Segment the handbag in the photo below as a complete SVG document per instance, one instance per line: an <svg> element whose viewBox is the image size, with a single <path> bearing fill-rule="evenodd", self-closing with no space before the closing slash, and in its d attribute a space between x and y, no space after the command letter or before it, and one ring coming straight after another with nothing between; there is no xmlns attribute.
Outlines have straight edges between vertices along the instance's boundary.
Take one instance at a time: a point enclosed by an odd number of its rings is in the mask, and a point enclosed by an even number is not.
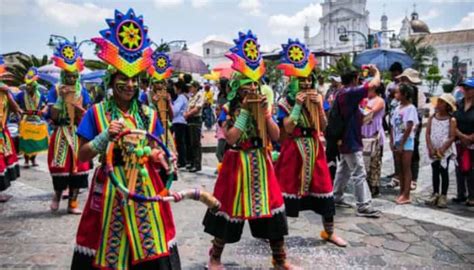
<svg viewBox="0 0 474 270"><path fill-rule="evenodd" d="M376 155L377 149L379 146L380 136L380 132L376 132L378 133L373 137L369 138L364 138L362 139L363 149L363 154L364 156L373 157Z"/></svg>

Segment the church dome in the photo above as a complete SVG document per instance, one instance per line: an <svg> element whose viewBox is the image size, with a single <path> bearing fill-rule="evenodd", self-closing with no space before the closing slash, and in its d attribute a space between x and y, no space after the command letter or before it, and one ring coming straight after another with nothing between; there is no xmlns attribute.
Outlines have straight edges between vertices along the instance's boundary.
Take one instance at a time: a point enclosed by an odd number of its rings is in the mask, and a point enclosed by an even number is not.
<svg viewBox="0 0 474 270"><path fill-rule="evenodd" d="M418 13L414 12L410 15L412 16L410 23L413 33L430 33L429 27L428 27L426 23L418 19Z"/></svg>

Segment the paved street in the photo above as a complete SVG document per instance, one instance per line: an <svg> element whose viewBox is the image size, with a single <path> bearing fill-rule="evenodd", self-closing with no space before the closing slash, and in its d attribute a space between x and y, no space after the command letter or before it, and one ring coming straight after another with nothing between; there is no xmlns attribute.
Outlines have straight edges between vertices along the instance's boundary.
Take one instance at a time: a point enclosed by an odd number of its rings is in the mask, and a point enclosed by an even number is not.
<svg viewBox="0 0 474 270"><path fill-rule="evenodd" d="M338 248L320 240L319 233L322 228L320 217L312 213L305 213L298 219L289 219L290 235L286 238L289 260L293 263L307 269L472 269L474 264L474 209L450 204L446 210L433 209L424 206L423 201L431 191L431 170L427 161L424 157L414 204L406 206L397 206L392 202L398 191L382 189L383 195L375 200L375 206L382 209L385 215L379 219L371 219L356 217L353 209L338 209L336 219L336 231L351 244L346 249ZM54 214L49 213L49 203L52 193L51 181L47 171L45 156L40 156L40 166L34 169L22 170L22 177L7 191L15 197L7 203L0 205L0 269L68 269L70 264L76 229L80 217L65 214L66 201L62 203L60 213ZM211 237L203 232L201 221L206 209L200 203L188 201L172 205L177 229L180 255L184 269L203 269L206 263ZM247 226L242 241L226 247L222 258L228 269L267 269L271 267L270 250L266 241L251 238ZM204 154L204 169L198 176L184 172L180 172L180 180L172 186L177 190L192 187L199 187L212 191L215 179L214 170L216 162L214 154ZM385 152L383 175L391 173L392 169L389 152ZM449 198L454 195L455 185L452 173ZM81 203L86 199L86 193L80 195Z"/></svg>

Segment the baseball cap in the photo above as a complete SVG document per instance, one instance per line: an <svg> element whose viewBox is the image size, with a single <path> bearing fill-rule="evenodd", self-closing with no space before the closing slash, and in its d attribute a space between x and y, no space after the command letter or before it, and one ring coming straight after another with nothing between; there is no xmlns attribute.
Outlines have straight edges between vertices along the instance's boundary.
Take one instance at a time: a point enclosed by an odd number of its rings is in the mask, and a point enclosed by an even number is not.
<svg viewBox="0 0 474 270"><path fill-rule="evenodd" d="M474 88L474 77L470 77L472 78L468 78L460 84L460 86L464 86L470 88Z"/></svg>

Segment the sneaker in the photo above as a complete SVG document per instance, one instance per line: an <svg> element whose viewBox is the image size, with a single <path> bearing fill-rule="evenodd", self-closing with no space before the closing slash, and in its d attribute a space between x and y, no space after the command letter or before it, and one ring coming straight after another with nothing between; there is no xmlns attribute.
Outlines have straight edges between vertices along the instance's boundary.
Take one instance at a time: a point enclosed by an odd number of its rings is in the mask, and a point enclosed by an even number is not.
<svg viewBox="0 0 474 270"><path fill-rule="evenodd" d="M432 194L428 200L425 200L425 204L430 206L434 206L438 204L439 196L440 198L439 194L435 193L436 194Z"/></svg>
<svg viewBox="0 0 474 270"><path fill-rule="evenodd" d="M336 207L345 208L352 208L353 206L352 204L345 202L347 201L341 200L336 202L335 201L335 205Z"/></svg>
<svg viewBox="0 0 474 270"><path fill-rule="evenodd" d="M395 188L399 186L399 181L400 183L399 179L395 178L392 178L391 182L390 182L385 186L388 188Z"/></svg>
<svg viewBox="0 0 474 270"><path fill-rule="evenodd" d="M474 199L468 199L465 204L466 204L466 206L470 207L474 207Z"/></svg>
<svg viewBox="0 0 474 270"><path fill-rule="evenodd" d="M358 209L356 215L362 217L379 218L381 215L381 211L374 209L372 207L368 207L364 209Z"/></svg>
<svg viewBox="0 0 474 270"><path fill-rule="evenodd" d="M468 198L462 197L456 197L451 200L455 203L465 203L467 199Z"/></svg>
<svg viewBox="0 0 474 270"><path fill-rule="evenodd" d="M194 166L191 164L186 164L185 168L186 166L186 170L187 168L188 170L192 168Z"/></svg>
<svg viewBox="0 0 474 270"><path fill-rule="evenodd" d="M437 207L442 208L446 208L447 206L447 199L446 195L443 195L439 196L439 198L437 202Z"/></svg>
<svg viewBox="0 0 474 270"><path fill-rule="evenodd" d="M200 169L202 168L193 167L189 169L189 172L194 173L202 170Z"/></svg>

